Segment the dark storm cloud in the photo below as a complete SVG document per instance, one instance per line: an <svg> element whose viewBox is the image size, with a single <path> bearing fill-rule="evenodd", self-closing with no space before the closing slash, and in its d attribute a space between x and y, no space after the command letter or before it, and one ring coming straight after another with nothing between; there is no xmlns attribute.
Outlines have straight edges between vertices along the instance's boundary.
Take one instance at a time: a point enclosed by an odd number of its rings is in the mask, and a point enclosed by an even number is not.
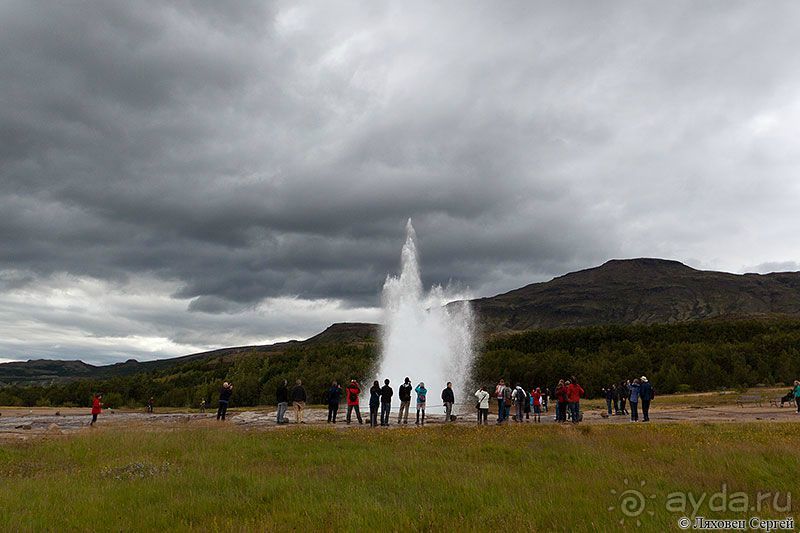
<svg viewBox="0 0 800 533"><path fill-rule="evenodd" d="M329 318L346 319L346 309L377 305L384 277L397 268L405 220L412 216L419 236L425 282L466 284L478 295L489 295L618 257L659 256L685 260L696 266L739 271L745 265L796 264L800 239L795 220L798 197L795 125L800 116L799 6L795 3L692 2L610 3L389 3L207 2L1 3L0 10L0 288L13 298L49 279L91 279L120 288L148 279L181 308L161 315L155 308L107 333L98 321L77 325L80 332L121 335L127 330L196 346L211 345L234 320L259 324L269 338L309 331ZM333 302L326 313L304 323L302 305L291 323L257 310L265 299L284 297ZM69 319L40 314L38 320L64 328ZM210 333L180 323L199 318ZM229 340L258 338L253 328Z"/></svg>

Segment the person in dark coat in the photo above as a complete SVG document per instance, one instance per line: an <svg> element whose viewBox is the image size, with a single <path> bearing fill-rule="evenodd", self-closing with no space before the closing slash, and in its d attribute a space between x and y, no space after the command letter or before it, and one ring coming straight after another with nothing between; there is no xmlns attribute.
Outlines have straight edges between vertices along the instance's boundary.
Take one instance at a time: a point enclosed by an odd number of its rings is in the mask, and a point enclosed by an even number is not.
<svg viewBox="0 0 800 533"><path fill-rule="evenodd" d="M296 379L296 386L292 390L291 397L295 412L296 422L297 424L305 423L303 419L304 417L304 409L307 398L306 392L300 379Z"/></svg>
<svg viewBox="0 0 800 533"><path fill-rule="evenodd" d="M342 389L341 388L336 381L333 381L331 387L327 390L328 412L328 423L336 423L336 418L338 411Z"/></svg>
<svg viewBox="0 0 800 533"><path fill-rule="evenodd" d="M452 412L453 404L455 403L454 394L452 387L452 382L447 382L446 388L442 392L441 397L444 405L445 411L445 423L450 423L451 421Z"/></svg>
<svg viewBox="0 0 800 533"><path fill-rule="evenodd" d="M654 396L654 391L652 385L648 380L646 376L642 376L639 394L642 409L643 419L644 422L649 421L649 412L650 404Z"/></svg>
<svg viewBox="0 0 800 533"><path fill-rule="evenodd" d="M224 382L220 390L219 395L218 409L217 416L217 420L220 420L224 421L226 417L226 414L232 394L233 384L226 382Z"/></svg>
<svg viewBox="0 0 800 533"><path fill-rule="evenodd" d="M376 379L370 389L370 399L369 403L370 413L370 427L376 427L378 424L377 420L378 418L378 410L380 405L381 393L381 389L378 381Z"/></svg>
<svg viewBox="0 0 800 533"><path fill-rule="evenodd" d="M276 420L278 424L285 424L289 422L285 415L287 411L289 398L288 383L285 379L278 386L276 391L277 413Z"/></svg>
<svg viewBox="0 0 800 533"><path fill-rule="evenodd" d="M398 418L398 424L402 423L407 424L409 408L410 408L411 392L413 387L410 378L406 377L403 384L399 387L398 394L400 401L400 406Z"/></svg>
<svg viewBox="0 0 800 533"><path fill-rule="evenodd" d="M391 406L391 399L393 395L393 389L389 386L390 380L385 378L384 385L381 389L381 426L389 426L389 418Z"/></svg>
<svg viewBox="0 0 800 533"><path fill-rule="evenodd" d="M613 385L602 389L602 393L606 400L607 410L608 415L611 416L612 414L613 390Z"/></svg>

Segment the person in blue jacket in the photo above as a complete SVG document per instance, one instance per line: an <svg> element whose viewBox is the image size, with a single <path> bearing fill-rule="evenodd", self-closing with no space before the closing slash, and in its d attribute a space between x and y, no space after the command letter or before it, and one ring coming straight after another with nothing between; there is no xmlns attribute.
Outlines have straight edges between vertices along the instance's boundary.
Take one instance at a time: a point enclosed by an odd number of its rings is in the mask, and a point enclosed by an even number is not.
<svg viewBox="0 0 800 533"><path fill-rule="evenodd" d="M417 395L416 408L416 425L424 425L425 417L426 400L427 390L425 386L424 382L420 382L415 389ZM421 414L421 420L420 417L420 412Z"/></svg>
<svg viewBox="0 0 800 533"><path fill-rule="evenodd" d="M631 417L631 421L638 421L638 404L639 400L641 383L637 377L629 387L630 393L629 401L630 405Z"/></svg>

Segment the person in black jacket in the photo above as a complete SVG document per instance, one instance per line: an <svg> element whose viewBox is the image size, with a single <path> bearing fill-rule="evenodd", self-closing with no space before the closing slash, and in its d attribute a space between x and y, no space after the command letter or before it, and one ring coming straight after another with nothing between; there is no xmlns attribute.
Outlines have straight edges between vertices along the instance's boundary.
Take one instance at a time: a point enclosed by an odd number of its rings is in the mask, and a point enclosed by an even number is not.
<svg viewBox="0 0 800 533"><path fill-rule="evenodd" d="M277 388L276 392L277 412L277 424L283 424L288 423L288 419L285 417L288 407L288 398L289 394L288 389L288 382L284 379L281 384Z"/></svg>
<svg viewBox="0 0 800 533"><path fill-rule="evenodd" d="M646 376L641 376L640 394L640 398L642 406L643 420L645 422L649 421L649 410L650 404L654 396L654 391Z"/></svg>
<svg viewBox="0 0 800 533"><path fill-rule="evenodd" d="M233 385L227 382L224 382L220 390L219 397L219 403L217 415L217 420L225 420L227 410L232 393Z"/></svg>
<svg viewBox="0 0 800 533"><path fill-rule="evenodd" d="M408 414L411 398L412 385L409 377L406 377L404 383L399 387L398 394L401 403L398 418L398 424L402 423L407 424Z"/></svg>
<svg viewBox="0 0 800 533"><path fill-rule="evenodd" d="M339 406L341 393L341 388L336 381L333 381L331 387L327 390L328 413L327 423L336 423L336 418Z"/></svg>
<svg viewBox="0 0 800 533"><path fill-rule="evenodd" d="M614 387L613 386L606 387L602 389L603 396L606 400L607 410L608 415L611 416L612 414L612 404L614 396L613 391Z"/></svg>
<svg viewBox="0 0 800 533"><path fill-rule="evenodd" d="M303 419L305 403L307 399L306 392L300 379L296 379L296 384L292 391L291 397L295 411L296 423L305 423Z"/></svg>
<svg viewBox="0 0 800 533"><path fill-rule="evenodd" d="M446 388L442 390L441 396L445 409L445 422L447 423L451 422L451 418L452 410L454 402L454 394L451 382L447 382Z"/></svg>
<svg viewBox="0 0 800 533"><path fill-rule="evenodd" d="M393 389L389 386L390 380L385 378L384 385L381 389L381 426L389 426L389 419L391 404L391 399L393 395Z"/></svg>
<svg viewBox="0 0 800 533"><path fill-rule="evenodd" d="M375 380L369 392L370 392L369 408L370 410L370 427L376 427L378 424L377 420L378 418L378 411L380 403L381 395L381 389L377 380Z"/></svg>

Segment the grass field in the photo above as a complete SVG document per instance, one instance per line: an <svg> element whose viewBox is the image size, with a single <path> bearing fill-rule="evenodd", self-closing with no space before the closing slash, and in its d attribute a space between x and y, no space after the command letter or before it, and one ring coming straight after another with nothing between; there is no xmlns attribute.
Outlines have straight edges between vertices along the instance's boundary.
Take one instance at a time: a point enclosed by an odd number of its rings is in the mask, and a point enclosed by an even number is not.
<svg viewBox="0 0 800 533"><path fill-rule="evenodd" d="M703 494L744 492L754 506L759 491L781 494L778 501L761 502L761 510L710 512L707 499L696 514L728 517L784 517L792 515L786 508L786 493L795 489L800 463L798 423L748 423L744 424L682 424L558 427L438 427L390 430L338 431L321 428L288 428L280 431L244 432L226 426L155 431L103 428L73 436L0 447L0 529L4 531L49 530L324 530L513 530L602 531L635 528L637 519L645 531L677 529L677 519L693 512L672 512L665 508L672 492L691 492L696 502ZM624 491L636 489L646 497L640 515L637 506L623 513Z"/></svg>

